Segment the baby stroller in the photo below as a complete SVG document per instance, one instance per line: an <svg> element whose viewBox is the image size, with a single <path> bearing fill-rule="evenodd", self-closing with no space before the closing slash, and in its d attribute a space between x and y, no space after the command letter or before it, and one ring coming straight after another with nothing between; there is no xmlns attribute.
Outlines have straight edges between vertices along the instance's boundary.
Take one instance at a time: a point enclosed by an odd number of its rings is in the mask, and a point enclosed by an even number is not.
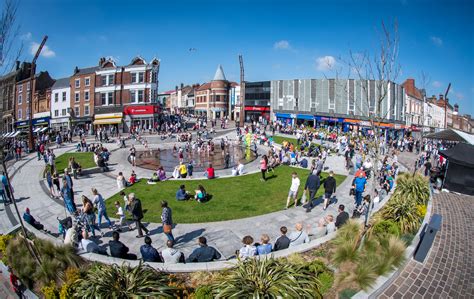
<svg viewBox="0 0 474 299"><path fill-rule="evenodd" d="M59 234L62 234L63 238L65 237L66 233L67 230L73 226L72 218L68 216L64 219L62 219L62 220L57 217L58 223L58 228Z"/></svg>

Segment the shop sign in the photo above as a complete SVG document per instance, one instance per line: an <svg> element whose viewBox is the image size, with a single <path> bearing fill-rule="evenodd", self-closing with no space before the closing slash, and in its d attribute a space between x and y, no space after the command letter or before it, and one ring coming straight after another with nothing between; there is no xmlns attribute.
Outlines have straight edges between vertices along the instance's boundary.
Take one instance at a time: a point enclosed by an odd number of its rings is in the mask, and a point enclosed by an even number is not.
<svg viewBox="0 0 474 299"><path fill-rule="evenodd" d="M141 106L126 106L124 109L124 114L127 115L135 115L154 114L159 113L159 106L155 105L145 105Z"/></svg>
<svg viewBox="0 0 474 299"><path fill-rule="evenodd" d="M315 119L318 121L323 121L338 122L342 122L345 120L342 118L327 117L321 116L315 116Z"/></svg>
<svg viewBox="0 0 474 299"><path fill-rule="evenodd" d="M270 111L270 107L266 107L250 106L246 106L245 109L245 111L255 111L266 112Z"/></svg>
<svg viewBox="0 0 474 299"><path fill-rule="evenodd" d="M32 124L33 122L33 126L42 125L49 125L49 122L50 118L48 117L43 117L45 118L41 118L33 119Z"/></svg>

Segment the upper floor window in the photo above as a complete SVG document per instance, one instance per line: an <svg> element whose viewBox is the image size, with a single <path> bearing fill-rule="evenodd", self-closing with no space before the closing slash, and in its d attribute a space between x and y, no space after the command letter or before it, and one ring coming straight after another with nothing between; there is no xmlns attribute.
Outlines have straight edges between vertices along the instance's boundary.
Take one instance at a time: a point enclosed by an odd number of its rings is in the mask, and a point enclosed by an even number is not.
<svg viewBox="0 0 474 299"><path fill-rule="evenodd" d="M131 73L132 79L132 83L143 83L144 81L144 72L133 72L135 73Z"/></svg>
<svg viewBox="0 0 474 299"><path fill-rule="evenodd" d="M75 79L75 88L79 88L80 86L80 79Z"/></svg>
<svg viewBox="0 0 474 299"><path fill-rule="evenodd" d="M66 101L66 92L62 92L62 100L63 102Z"/></svg>
<svg viewBox="0 0 474 299"><path fill-rule="evenodd" d="M57 117L59 116L59 110L55 110L54 112L54 116Z"/></svg>
<svg viewBox="0 0 474 299"><path fill-rule="evenodd" d="M30 81L28 82L27 83L27 91L31 90L30 89L31 83Z"/></svg>
<svg viewBox="0 0 474 299"><path fill-rule="evenodd" d="M90 86L90 77L86 77L84 80L84 84L86 87Z"/></svg>
<svg viewBox="0 0 474 299"><path fill-rule="evenodd" d="M54 101L57 103L59 100L59 93L55 93L54 97Z"/></svg>
<svg viewBox="0 0 474 299"><path fill-rule="evenodd" d="M75 107L74 108L74 112L76 117L80 117L80 108L81 107L77 106Z"/></svg>
<svg viewBox="0 0 474 299"><path fill-rule="evenodd" d="M133 103L140 103L144 102L144 90L131 90L130 93L130 102Z"/></svg>
<svg viewBox="0 0 474 299"><path fill-rule="evenodd" d="M62 109L62 116L66 116L67 112L67 109Z"/></svg>
<svg viewBox="0 0 474 299"><path fill-rule="evenodd" d="M84 99L85 101L89 101L90 99L90 91L85 91L84 94Z"/></svg>
<svg viewBox="0 0 474 299"><path fill-rule="evenodd" d="M20 95L22 94L18 95L18 104L22 104L22 95Z"/></svg>
<svg viewBox="0 0 474 299"><path fill-rule="evenodd" d="M18 93L22 93L23 89L23 85L19 85L18 88Z"/></svg>
<svg viewBox="0 0 474 299"><path fill-rule="evenodd" d="M80 92L75 92L75 102L79 102L80 100Z"/></svg>
<svg viewBox="0 0 474 299"><path fill-rule="evenodd" d="M18 112L18 119L22 119L22 109L19 109Z"/></svg>
<svg viewBox="0 0 474 299"><path fill-rule="evenodd" d="M102 75L101 78L102 82L102 86L107 86L114 85L114 76L115 78L114 74L111 74L107 75Z"/></svg>
<svg viewBox="0 0 474 299"><path fill-rule="evenodd" d="M157 83L157 79L158 75L157 72L153 72L151 73L152 75L151 82L153 83Z"/></svg>
<svg viewBox="0 0 474 299"><path fill-rule="evenodd" d="M101 93L101 105L105 106L106 105L112 105L113 103L113 93L111 92L107 93Z"/></svg>
<svg viewBox="0 0 474 299"><path fill-rule="evenodd" d="M87 116L91 113L90 112L89 105L85 105L84 108L84 115Z"/></svg>

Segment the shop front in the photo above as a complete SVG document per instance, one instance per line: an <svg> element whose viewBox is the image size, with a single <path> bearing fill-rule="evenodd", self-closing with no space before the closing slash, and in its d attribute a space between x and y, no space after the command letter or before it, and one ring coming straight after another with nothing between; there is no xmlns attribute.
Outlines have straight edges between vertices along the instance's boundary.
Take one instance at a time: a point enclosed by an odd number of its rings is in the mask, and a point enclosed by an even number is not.
<svg viewBox="0 0 474 299"><path fill-rule="evenodd" d="M94 117L94 121L93 123L96 130L103 129L104 129L110 132L114 132L114 133L122 131L123 133L123 125L122 123L123 113L121 112L117 113L112 113L96 114Z"/></svg>
<svg viewBox="0 0 474 299"><path fill-rule="evenodd" d="M262 106L245 106L245 120L248 122L253 121L257 121L261 117L266 119L269 120L270 116L270 107Z"/></svg>
<svg viewBox="0 0 474 299"><path fill-rule="evenodd" d="M148 130L153 129L158 120L158 117L161 111L160 106L156 105L135 105L131 106L126 106L123 113L124 115L124 131L129 132L133 128Z"/></svg>
<svg viewBox="0 0 474 299"><path fill-rule="evenodd" d="M50 125L50 118L48 115L47 117L35 118L32 120L33 132L34 133L43 133L49 129Z"/></svg>
<svg viewBox="0 0 474 299"><path fill-rule="evenodd" d="M90 134L94 133L93 132L93 127L92 123L93 121L92 117L88 116L84 117L75 117L71 119L71 129L75 132L73 133L78 134L82 129L82 132Z"/></svg>
<svg viewBox="0 0 474 299"><path fill-rule="evenodd" d="M58 118L52 118L50 122L51 124L51 128L53 131L60 132L65 132L69 130L70 128L70 121L69 117L62 117Z"/></svg>

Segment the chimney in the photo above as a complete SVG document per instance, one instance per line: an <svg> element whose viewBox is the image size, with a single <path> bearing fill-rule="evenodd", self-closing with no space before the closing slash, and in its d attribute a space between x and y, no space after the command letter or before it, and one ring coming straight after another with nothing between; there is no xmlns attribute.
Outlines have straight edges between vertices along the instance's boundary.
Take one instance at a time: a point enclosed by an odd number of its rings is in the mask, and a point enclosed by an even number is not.
<svg viewBox="0 0 474 299"><path fill-rule="evenodd" d="M440 93L439 98L440 100L444 100L444 96L441 94Z"/></svg>
<svg viewBox="0 0 474 299"><path fill-rule="evenodd" d="M105 61L106 60L105 57L100 57L99 62L99 66L101 66Z"/></svg>
<svg viewBox="0 0 474 299"><path fill-rule="evenodd" d="M15 70L19 70L20 66L20 61L17 60L16 63Z"/></svg>
<svg viewBox="0 0 474 299"><path fill-rule="evenodd" d="M79 71L78 66L76 66L74 70L74 75L78 73Z"/></svg>
<svg viewBox="0 0 474 299"><path fill-rule="evenodd" d="M184 85L182 82L180 85L180 89L183 89Z"/></svg>
<svg viewBox="0 0 474 299"><path fill-rule="evenodd" d="M454 110L455 112L459 112L459 105L456 103L454 106Z"/></svg>

